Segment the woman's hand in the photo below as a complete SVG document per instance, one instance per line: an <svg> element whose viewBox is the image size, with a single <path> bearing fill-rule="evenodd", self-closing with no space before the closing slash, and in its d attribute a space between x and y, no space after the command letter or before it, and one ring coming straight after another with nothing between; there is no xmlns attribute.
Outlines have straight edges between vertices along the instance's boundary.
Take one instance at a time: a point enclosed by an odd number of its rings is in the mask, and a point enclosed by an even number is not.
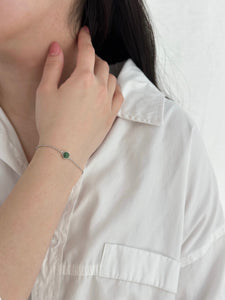
<svg viewBox="0 0 225 300"><path fill-rule="evenodd" d="M48 55L44 69L43 76L36 92L36 124L39 135L39 145L46 144L65 149L69 151L74 159L84 165L90 157L100 145L111 128L124 99L115 76L109 73L109 65L97 56L92 45L90 34L82 28L79 33L77 45L77 58L76 67L70 77L58 88L58 84L60 80L64 62L63 52L59 46L60 52L56 57Z"/></svg>

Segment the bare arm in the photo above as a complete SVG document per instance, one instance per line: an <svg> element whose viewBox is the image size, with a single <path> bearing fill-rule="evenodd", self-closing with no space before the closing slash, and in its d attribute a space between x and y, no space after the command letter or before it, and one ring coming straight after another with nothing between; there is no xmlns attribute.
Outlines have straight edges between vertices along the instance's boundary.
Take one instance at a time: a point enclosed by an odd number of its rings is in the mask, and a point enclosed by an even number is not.
<svg viewBox="0 0 225 300"><path fill-rule="evenodd" d="M35 153L34 157L6 200L0 208L0 296L5 300L27 300L40 270L52 237L66 205L67 199L73 187L81 176L81 170L70 161L66 161L59 157L59 153L55 150L50 148L40 148ZM36 105L36 123L40 139L40 145L46 144L71 151L71 156L83 169L86 162L100 145L109 131L124 100L122 93L115 77L109 73L109 65L96 55L92 45L90 36L85 30L81 30L77 43L78 47L77 63L75 69L67 81L58 88L58 83L61 76L64 58L62 48L55 57L48 55L42 79L37 90Z"/></svg>
<svg viewBox="0 0 225 300"><path fill-rule="evenodd" d="M36 152L32 160L3 204L0 208L0 294L3 300L23 300L27 299L32 289L39 272L50 242L59 221L62 213L66 205L67 199L73 187L81 176L81 172L72 162L63 160L55 150L48 148L40 148Z"/></svg>

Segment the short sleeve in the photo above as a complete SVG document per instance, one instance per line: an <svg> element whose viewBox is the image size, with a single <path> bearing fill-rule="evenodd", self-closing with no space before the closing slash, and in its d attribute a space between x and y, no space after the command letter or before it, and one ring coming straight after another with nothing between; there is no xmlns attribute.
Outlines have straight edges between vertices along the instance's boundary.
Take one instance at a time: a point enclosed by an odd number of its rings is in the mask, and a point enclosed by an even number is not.
<svg viewBox="0 0 225 300"><path fill-rule="evenodd" d="M183 238L181 249L180 270L177 295L175 300L225 300L225 217L219 193L216 177L205 145L203 139L196 124L192 129L192 135L190 147L185 195L185 208L184 215Z"/></svg>

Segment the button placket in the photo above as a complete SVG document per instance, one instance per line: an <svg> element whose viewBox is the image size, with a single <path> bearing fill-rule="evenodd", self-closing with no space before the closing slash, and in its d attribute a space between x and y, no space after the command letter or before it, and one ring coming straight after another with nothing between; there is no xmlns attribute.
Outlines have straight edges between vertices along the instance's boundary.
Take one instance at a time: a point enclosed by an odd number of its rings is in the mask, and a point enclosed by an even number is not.
<svg viewBox="0 0 225 300"><path fill-rule="evenodd" d="M71 201L69 202L68 202L64 212L62 216L58 227L53 236L51 240L50 247L53 248L58 248L60 244L62 245L65 243L67 231L66 224L67 218L71 213L72 205Z"/></svg>
<svg viewBox="0 0 225 300"><path fill-rule="evenodd" d="M64 243L65 241L65 237L63 233L59 230L56 230L51 240L50 246L52 247L50 248L57 248L59 245Z"/></svg>
<svg viewBox="0 0 225 300"><path fill-rule="evenodd" d="M73 198L70 197L67 204L63 214L61 218L58 226L51 240L50 245L51 248L58 248L60 244L64 244L66 237L65 239L66 231L64 234L64 232L66 229L66 220L69 214L70 216L73 204Z"/></svg>
<svg viewBox="0 0 225 300"><path fill-rule="evenodd" d="M43 299L44 295L48 295L48 299L57 299L61 283L61 277L58 275L61 274L61 267L63 256L63 249L66 242L67 237L69 229L70 218L72 214L73 209L78 197L83 177L81 177L78 182L73 188L68 200L66 207L57 227L52 237L46 258L45 264L42 268L41 273L37 279L36 284L32 292L32 299L36 300Z"/></svg>
<svg viewBox="0 0 225 300"><path fill-rule="evenodd" d="M57 275L61 273L61 265L63 257L63 249L66 242L68 232L69 228L69 221L76 201L78 197L80 188L83 178L81 177L78 183L73 187L63 214L55 231L50 242L49 248L45 258L44 264L39 275L37 279L34 287L32 291L32 300L47 299L43 297L48 295L48 299L57 299L61 282L61 277Z"/></svg>
<svg viewBox="0 0 225 300"><path fill-rule="evenodd" d="M74 208L78 199L83 179L83 175L77 183L73 188L68 200L68 202L59 225L59 230L61 233L62 243L57 249L57 264L56 268L55 287L53 294L53 298L57 298L61 284L61 276L58 276L61 274L62 270L61 271L63 259L63 251L66 241L68 235L71 218L73 211Z"/></svg>
<svg viewBox="0 0 225 300"><path fill-rule="evenodd" d="M58 246L59 242L58 236L55 232L51 240L51 245L50 243L51 247L52 248L56 248Z"/></svg>

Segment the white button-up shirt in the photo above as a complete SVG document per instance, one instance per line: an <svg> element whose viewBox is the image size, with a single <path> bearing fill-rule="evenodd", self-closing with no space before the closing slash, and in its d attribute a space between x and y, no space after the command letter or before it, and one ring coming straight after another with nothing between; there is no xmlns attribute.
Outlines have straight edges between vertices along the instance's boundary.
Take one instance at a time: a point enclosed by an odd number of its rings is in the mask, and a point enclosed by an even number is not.
<svg viewBox="0 0 225 300"><path fill-rule="evenodd" d="M103 142L88 160L84 173L73 188L64 211L50 243L49 247L29 299L36 300L225 300L225 219L218 191L216 179L205 145L195 122L178 104L168 98L154 86L132 60L128 58L119 73L118 80L124 97L124 101L113 125ZM28 164L19 139L12 125L2 109L0 111L0 205L4 202Z"/></svg>

